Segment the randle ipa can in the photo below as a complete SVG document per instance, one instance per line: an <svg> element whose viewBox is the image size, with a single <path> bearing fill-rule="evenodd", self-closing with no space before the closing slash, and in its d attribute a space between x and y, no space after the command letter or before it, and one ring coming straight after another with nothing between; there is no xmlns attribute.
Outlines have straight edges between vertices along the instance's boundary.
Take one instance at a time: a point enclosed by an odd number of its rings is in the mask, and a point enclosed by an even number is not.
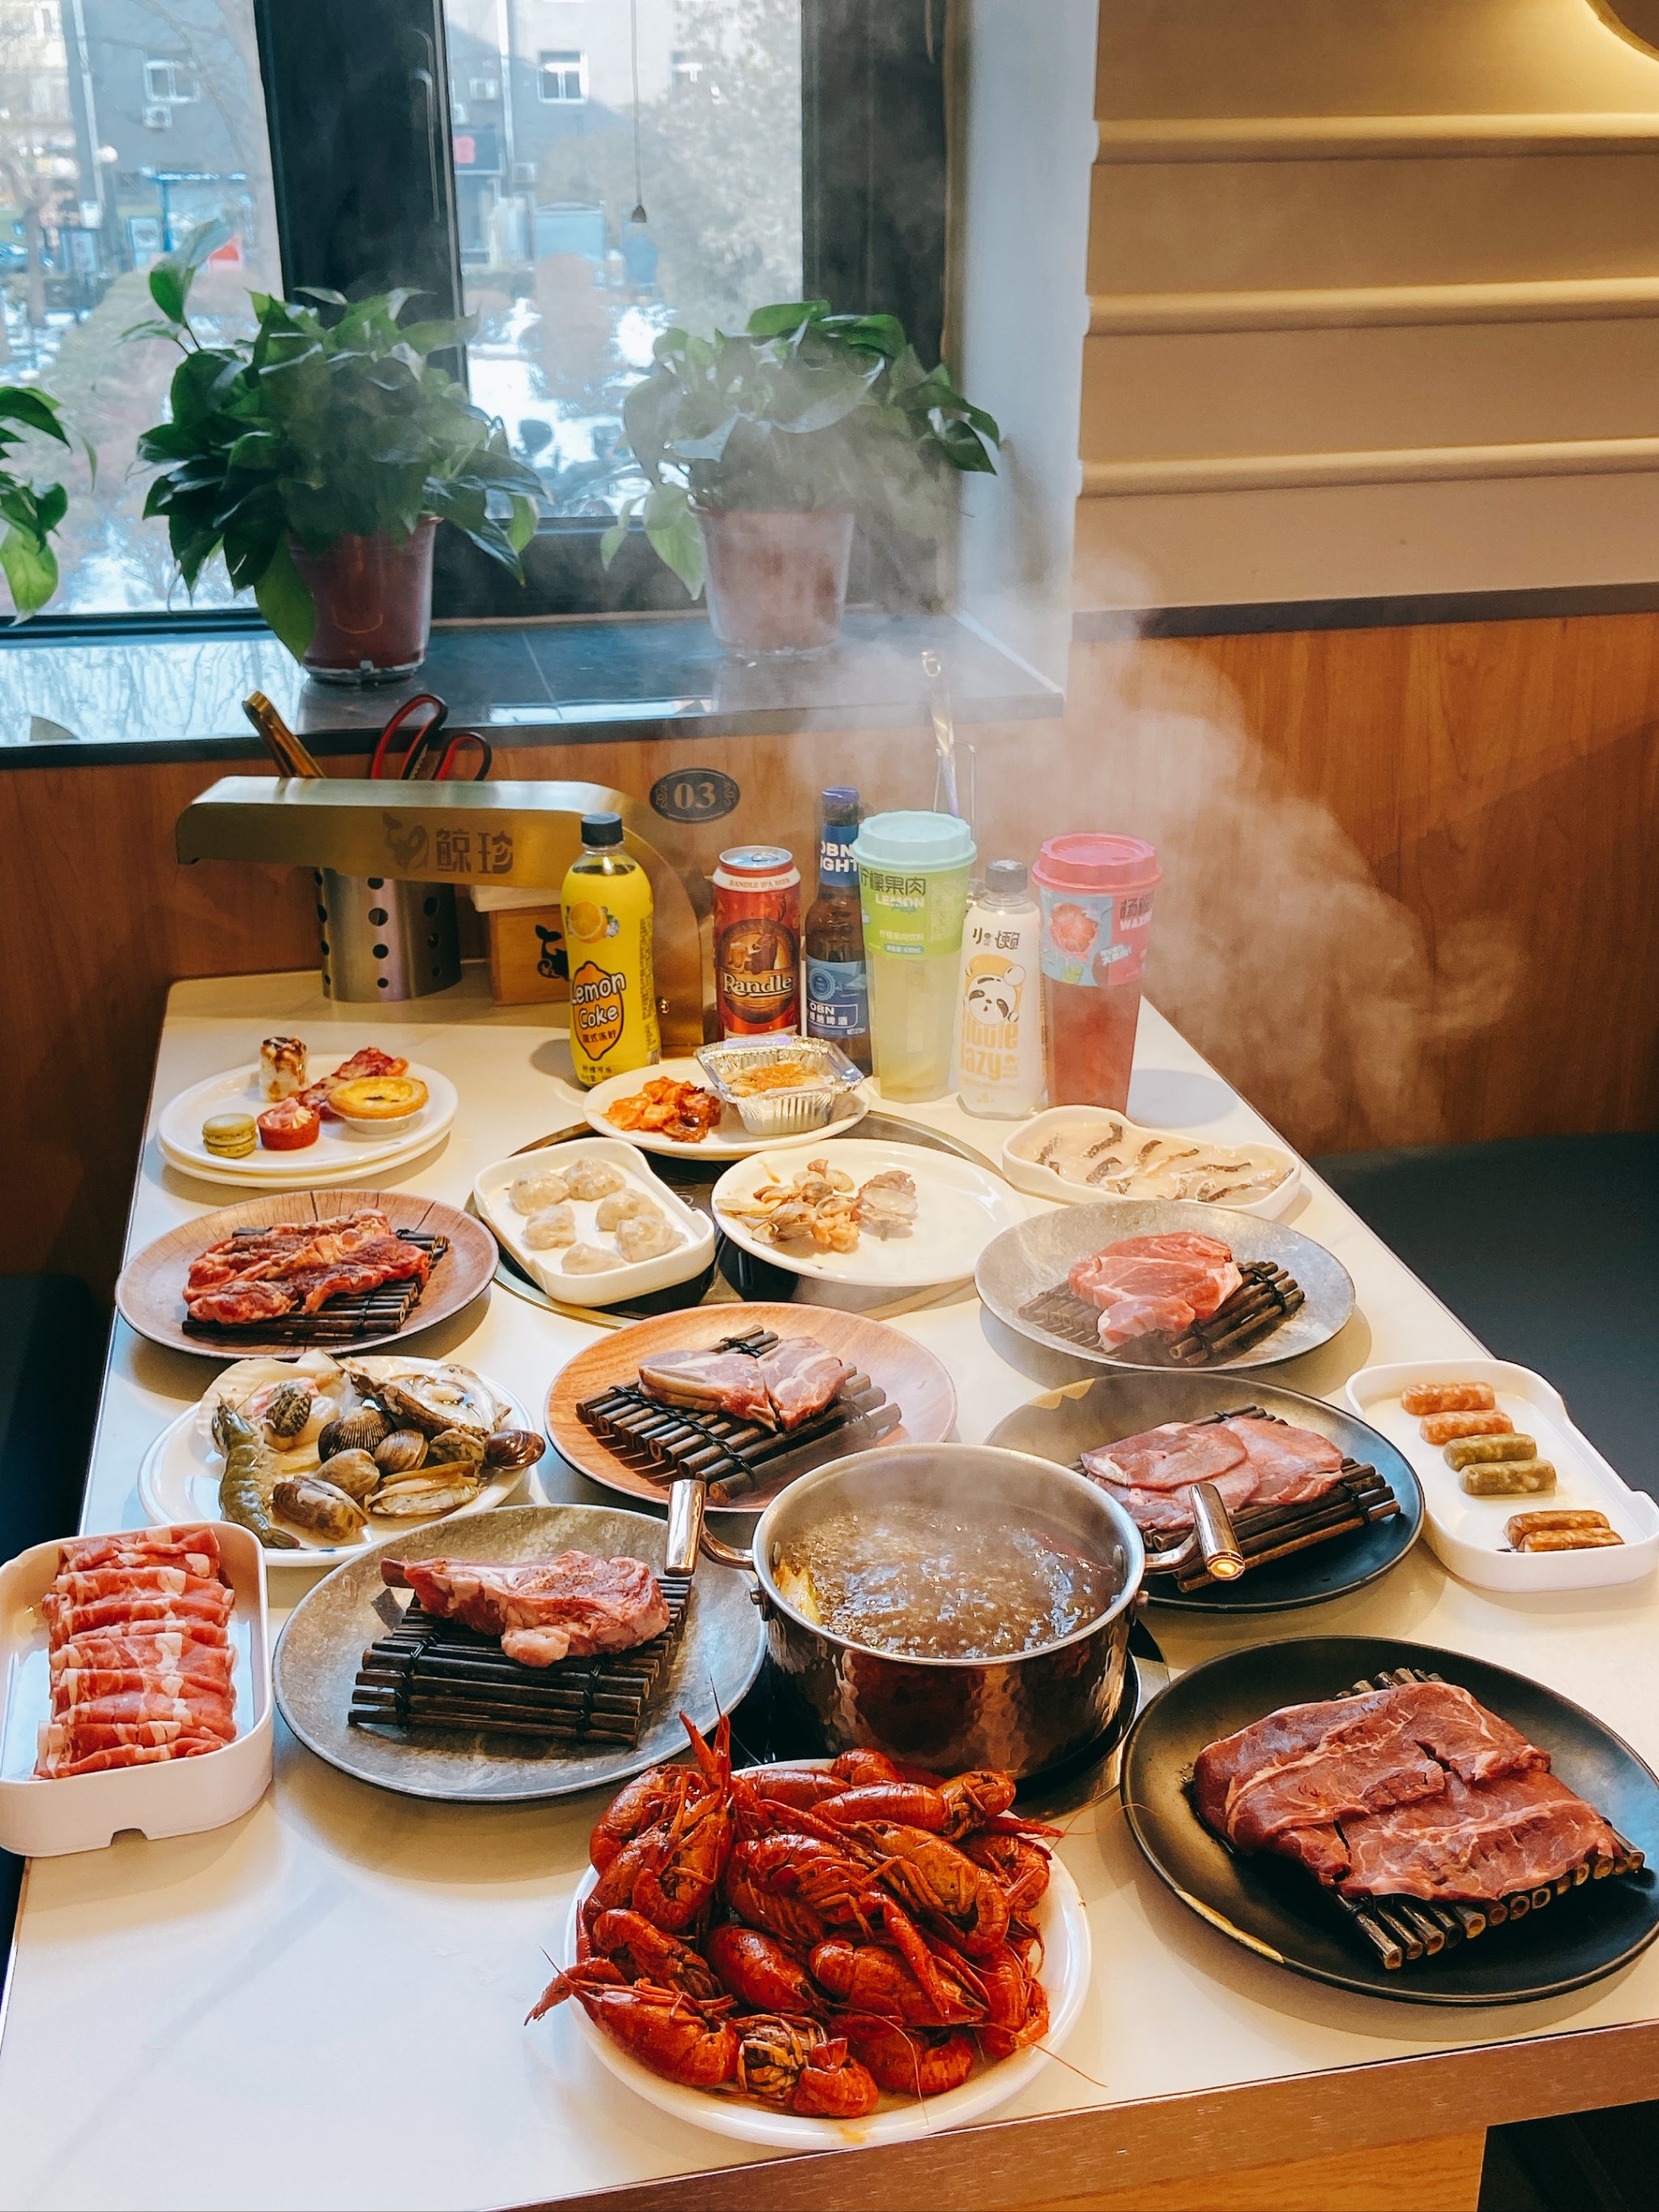
<svg viewBox="0 0 1659 2212"><path fill-rule="evenodd" d="M800 876L791 854L782 848L753 844L722 852L714 878L714 929L718 1010L723 1036L742 1037L799 1030L800 1016Z"/></svg>

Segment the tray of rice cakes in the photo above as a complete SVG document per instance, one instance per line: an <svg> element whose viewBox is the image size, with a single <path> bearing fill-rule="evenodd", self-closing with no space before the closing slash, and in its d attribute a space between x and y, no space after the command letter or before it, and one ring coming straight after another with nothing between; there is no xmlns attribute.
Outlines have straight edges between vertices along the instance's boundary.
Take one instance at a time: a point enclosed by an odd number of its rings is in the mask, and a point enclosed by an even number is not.
<svg viewBox="0 0 1659 2212"><path fill-rule="evenodd" d="M1630 1487L1571 1420L1560 1393L1540 1374L1519 1365L1477 1355L1370 1366L1352 1376L1345 1390L1350 1408L1401 1450L1418 1476L1424 1495L1427 1540L1443 1564L1465 1581L1484 1588L1523 1592L1587 1588L1639 1579L1659 1564L1659 1504Z"/></svg>

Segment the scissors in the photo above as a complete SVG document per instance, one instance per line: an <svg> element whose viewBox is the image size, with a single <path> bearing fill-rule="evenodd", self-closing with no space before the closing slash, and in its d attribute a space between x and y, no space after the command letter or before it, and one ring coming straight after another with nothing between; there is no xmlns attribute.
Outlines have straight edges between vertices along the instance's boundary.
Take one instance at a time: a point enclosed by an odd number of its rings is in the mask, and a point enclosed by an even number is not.
<svg viewBox="0 0 1659 2212"><path fill-rule="evenodd" d="M458 731L445 742L442 734L448 715L447 705L435 695L420 692L396 709L379 737L369 769L371 780L481 781L489 774L493 757L491 746L477 731ZM420 710L426 711L409 738L400 764L392 760L392 740ZM459 764L465 760L471 769L469 775Z"/></svg>

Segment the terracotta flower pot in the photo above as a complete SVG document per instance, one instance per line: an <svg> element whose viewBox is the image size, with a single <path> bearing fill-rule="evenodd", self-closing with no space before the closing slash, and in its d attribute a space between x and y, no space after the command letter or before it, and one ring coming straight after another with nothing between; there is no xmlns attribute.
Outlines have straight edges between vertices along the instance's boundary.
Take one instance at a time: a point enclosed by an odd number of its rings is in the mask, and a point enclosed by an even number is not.
<svg viewBox="0 0 1659 2212"><path fill-rule="evenodd" d="M761 512L697 508L706 553L707 605L714 635L728 652L744 658L821 654L835 647L844 608L854 516L848 510Z"/></svg>
<svg viewBox="0 0 1659 2212"><path fill-rule="evenodd" d="M323 681L349 684L374 684L405 676L420 667L429 640L434 520L425 517L405 540L387 534L343 536L322 555L310 555L295 541L290 545L295 566L317 605L317 627L303 662L307 673Z"/></svg>

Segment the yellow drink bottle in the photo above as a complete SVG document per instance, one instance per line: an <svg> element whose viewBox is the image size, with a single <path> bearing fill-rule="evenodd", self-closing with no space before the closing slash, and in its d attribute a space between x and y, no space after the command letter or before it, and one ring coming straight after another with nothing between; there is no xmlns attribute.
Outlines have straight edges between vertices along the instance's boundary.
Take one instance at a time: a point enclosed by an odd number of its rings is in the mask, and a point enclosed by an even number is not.
<svg viewBox="0 0 1659 2212"><path fill-rule="evenodd" d="M653 895L646 870L623 851L621 816L602 811L582 817L582 853L566 872L561 896L570 985L572 1058L576 1083L590 1088L615 1075L656 1063L661 1054L653 962Z"/></svg>

